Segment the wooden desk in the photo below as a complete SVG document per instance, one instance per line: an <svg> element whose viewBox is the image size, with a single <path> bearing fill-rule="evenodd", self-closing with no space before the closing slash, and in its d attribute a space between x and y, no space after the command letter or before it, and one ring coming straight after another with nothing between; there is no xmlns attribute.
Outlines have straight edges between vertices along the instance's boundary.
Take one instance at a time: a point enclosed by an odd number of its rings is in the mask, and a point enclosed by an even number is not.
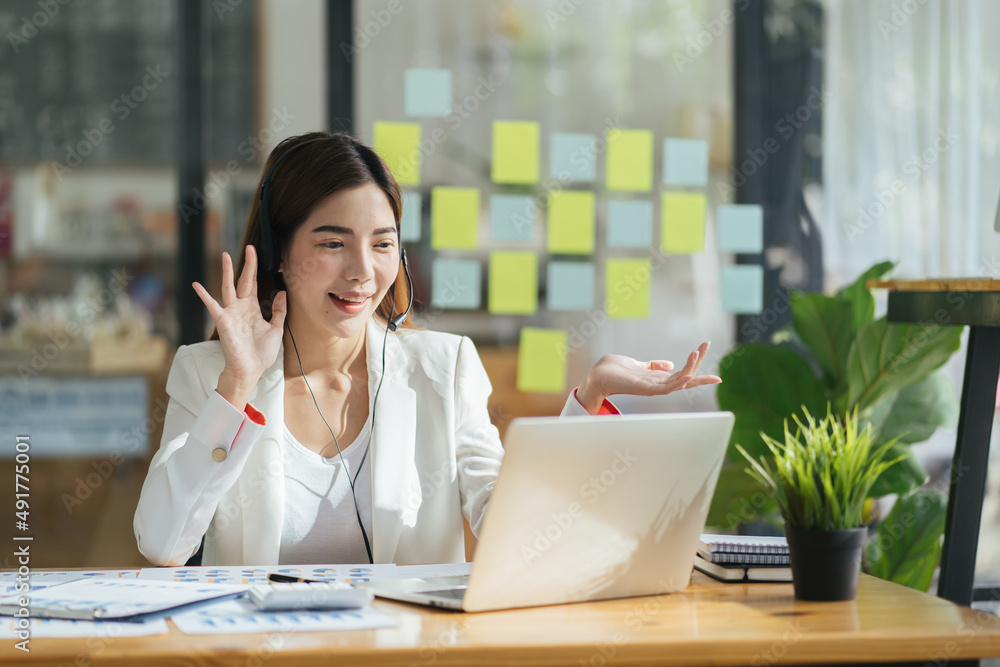
<svg viewBox="0 0 1000 667"><path fill-rule="evenodd" d="M1000 618L862 574L855 602L815 603L795 601L791 584L721 584L696 572L688 589L680 594L474 614L453 613L379 600L374 604L397 621L397 627L363 631L213 635L183 635L168 621L170 634L136 638L92 639L31 639L29 655L13 649L13 640L0 643L0 664L61 665L243 665L410 665L414 666L531 664L536 665L764 665L826 663L904 662L954 665L983 657L1000 656Z"/></svg>
<svg viewBox="0 0 1000 667"><path fill-rule="evenodd" d="M889 289L887 321L944 326L969 325L969 332L958 429L950 474L949 498L938 588L938 594L948 600L966 605L975 600L991 600L1000 589L974 590L974 574L982 509L986 486L990 444L1000 364L1000 279L955 279L870 281L867 287Z"/></svg>

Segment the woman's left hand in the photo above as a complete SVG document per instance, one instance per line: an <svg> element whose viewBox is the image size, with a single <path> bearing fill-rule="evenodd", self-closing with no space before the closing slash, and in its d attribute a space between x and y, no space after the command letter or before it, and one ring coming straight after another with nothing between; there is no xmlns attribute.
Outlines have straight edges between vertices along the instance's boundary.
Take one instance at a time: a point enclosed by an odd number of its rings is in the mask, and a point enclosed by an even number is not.
<svg viewBox="0 0 1000 667"><path fill-rule="evenodd" d="M684 367L673 373L674 364L670 361L660 360L641 362L627 356L612 354L603 356L589 372L577 390L576 398L590 414L596 414L607 396L618 394L629 394L645 396L664 395L682 389L720 383L722 379L714 375L696 375L697 371L709 348L709 342L703 342L698 349L690 354Z"/></svg>

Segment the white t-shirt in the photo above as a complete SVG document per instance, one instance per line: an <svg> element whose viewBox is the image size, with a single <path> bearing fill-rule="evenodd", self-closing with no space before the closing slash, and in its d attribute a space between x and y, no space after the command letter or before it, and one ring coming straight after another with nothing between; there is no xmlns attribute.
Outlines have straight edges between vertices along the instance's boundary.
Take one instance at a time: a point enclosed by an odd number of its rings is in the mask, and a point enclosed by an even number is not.
<svg viewBox="0 0 1000 667"><path fill-rule="evenodd" d="M333 563L356 564L369 562L348 480L339 454L326 458L298 443L285 424L282 446L285 484L284 513L279 559L279 564L320 564ZM369 418L354 442L347 446L341 444L343 457L347 464L352 479L356 477L354 488L359 510L368 538L372 540L372 504L370 476L371 452L361 460L370 439L371 423Z"/></svg>

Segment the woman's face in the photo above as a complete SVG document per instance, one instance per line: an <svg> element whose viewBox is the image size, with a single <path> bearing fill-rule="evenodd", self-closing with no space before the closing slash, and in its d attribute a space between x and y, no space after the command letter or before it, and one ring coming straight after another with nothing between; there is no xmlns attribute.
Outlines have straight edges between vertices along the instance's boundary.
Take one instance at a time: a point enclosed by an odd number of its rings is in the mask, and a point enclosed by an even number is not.
<svg viewBox="0 0 1000 667"><path fill-rule="evenodd" d="M375 184L365 185L335 193L319 204L295 233L281 267L287 290L290 318L298 327L321 328L340 338L351 338L359 335L395 280L399 265L399 252L394 214L386 194Z"/></svg>

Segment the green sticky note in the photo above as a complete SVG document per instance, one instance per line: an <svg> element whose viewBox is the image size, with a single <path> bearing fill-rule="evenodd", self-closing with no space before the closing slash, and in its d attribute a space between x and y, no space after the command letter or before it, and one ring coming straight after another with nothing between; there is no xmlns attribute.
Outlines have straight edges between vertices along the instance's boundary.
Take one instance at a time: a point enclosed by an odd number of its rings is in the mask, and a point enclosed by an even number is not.
<svg viewBox="0 0 1000 667"><path fill-rule="evenodd" d="M605 264L606 287L606 308L609 319L648 319L650 307L651 262L647 259L622 258L624 259L608 259Z"/></svg>
<svg viewBox="0 0 1000 667"><path fill-rule="evenodd" d="M531 184L539 182L540 131L538 122L520 121L495 121L493 125L492 142L492 181L496 183L517 184Z"/></svg>
<svg viewBox="0 0 1000 667"><path fill-rule="evenodd" d="M720 284L722 310L729 313L744 314L759 314L763 309L763 283L764 275L763 268L758 265L731 265L721 267Z"/></svg>
<svg viewBox="0 0 1000 667"><path fill-rule="evenodd" d="M653 177L653 133L648 130L625 130L612 128L607 131L606 168L606 187L610 190L641 192L647 192L652 189Z"/></svg>
<svg viewBox="0 0 1000 667"><path fill-rule="evenodd" d="M704 251L706 200L705 194L666 192L662 194L661 219L661 249L663 253L687 254Z"/></svg>
<svg viewBox="0 0 1000 667"><path fill-rule="evenodd" d="M488 276L488 309L491 314L515 314L522 315L536 313L538 303L538 261L535 253L516 251L495 251L490 254Z"/></svg>
<svg viewBox="0 0 1000 667"><path fill-rule="evenodd" d="M475 249L478 245L478 228L480 193L477 188L465 188L440 186L431 189L431 245L434 250L453 249Z"/></svg>
<svg viewBox="0 0 1000 667"><path fill-rule="evenodd" d="M547 248L549 252L559 254L593 254L595 247L595 193L587 191L561 190L550 192L548 197L547 220Z"/></svg>
<svg viewBox="0 0 1000 667"><path fill-rule="evenodd" d="M561 393L565 392L567 367L568 335L564 330L523 327L520 333L518 356L517 389L523 392Z"/></svg>
<svg viewBox="0 0 1000 667"><path fill-rule="evenodd" d="M375 122L373 128L373 139L374 149L386 163L398 183L405 186L416 186L420 184L420 171L422 155L420 151L421 131L420 123Z"/></svg>

